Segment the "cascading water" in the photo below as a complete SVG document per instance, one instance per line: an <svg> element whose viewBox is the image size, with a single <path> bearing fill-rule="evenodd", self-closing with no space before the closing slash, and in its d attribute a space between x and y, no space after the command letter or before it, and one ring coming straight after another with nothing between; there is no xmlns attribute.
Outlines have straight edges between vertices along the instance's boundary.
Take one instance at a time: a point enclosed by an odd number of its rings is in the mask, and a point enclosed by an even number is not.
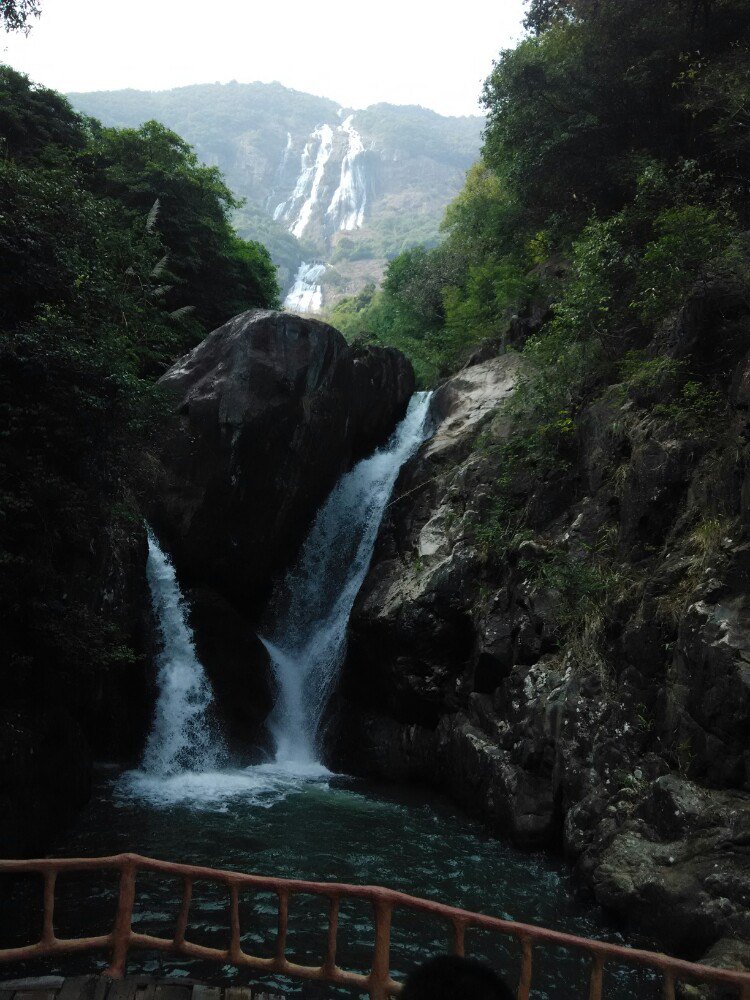
<svg viewBox="0 0 750 1000"><path fill-rule="evenodd" d="M143 756L142 770L150 775L164 777L183 772L204 772L215 770L227 759L223 740L211 718L213 693L203 667L196 656L192 632L187 621L187 609L177 581L174 566L160 547L154 534L149 527L148 541L147 577L152 597L152 604L161 635L162 647L158 657L157 681L159 692L153 725Z"/></svg>
<svg viewBox="0 0 750 1000"><path fill-rule="evenodd" d="M326 270L326 265L320 262L309 264L303 261L296 274L293 286L285 298L283 305L285 310L302 313L320 312L322 306L322 288L319 282Z"/></svg>
<svg viewBox="0 0 750 1000"><path fill-rule="evenodd" d="M366 179L362 163L362 157L364 146L361 136L353 127L354 115L349 115L337 129L347 135L347 151L342 160L340 180L326 213L327 217L332 218L337 228L343 231L349 231L362 228L367 199Z"/></svg>
<svg viewBox="0 0 750 1000"><path fill-rule="evenodd" d="M317 515L295 567L290 572L274 604L283 607L269 638L263 640L270 654L278 685L278 698L269 722L276 745L277 762L288 767L311 765L317 761L321 719L344 655L347 627L353 605L368 569L380 524L401 467L411 457L427 435L430 394L418 393L412 398L406 415L386 446L360 462L340 480Z"/></svg>
<svg viewBox="0 0 750 1000"><path fill-rule="evenodd" d="M141 768L122 775L116 793L124 799L136 798L161 807L187 802L199 808L227 810L229 801L239 799L268 806L312 781L325 781L331 776L318 759L317 743L321 719L345 651L346 631L351 610L368 568L382 516L401 467L426 437L430 394L418 393L412 398L405 417L386 446L358 464L341 478L315 519L297 563L280 588L274 606L283 608L266 643L278 683L277 701L269 723L276 745L276 760L248 767L230 767L223 739L211 719L213 695L205 672L196 655L185 607L172 564L149 529L148 579L164 645L158 660L159 697Z"/></svg>

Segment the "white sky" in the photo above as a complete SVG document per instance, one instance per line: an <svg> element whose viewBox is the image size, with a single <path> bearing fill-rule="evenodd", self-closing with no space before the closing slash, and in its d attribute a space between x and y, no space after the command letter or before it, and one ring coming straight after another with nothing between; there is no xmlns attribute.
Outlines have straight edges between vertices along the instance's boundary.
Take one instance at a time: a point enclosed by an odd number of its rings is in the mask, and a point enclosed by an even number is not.
<svg viewBox="0 0 750 1000"><path fill-rule="evenodd" d="M331 98L346 106L361 107L381 101L402 104L419 104L449 115L477 113L482 82L500 50L514 43L522 35L523 0L371 0L166 0L42 0L42 15L28 36L0 34L0 60L28 74L33 80L64 92L132 88L159 90L193 83L275 81L299 90Z"/></svg>

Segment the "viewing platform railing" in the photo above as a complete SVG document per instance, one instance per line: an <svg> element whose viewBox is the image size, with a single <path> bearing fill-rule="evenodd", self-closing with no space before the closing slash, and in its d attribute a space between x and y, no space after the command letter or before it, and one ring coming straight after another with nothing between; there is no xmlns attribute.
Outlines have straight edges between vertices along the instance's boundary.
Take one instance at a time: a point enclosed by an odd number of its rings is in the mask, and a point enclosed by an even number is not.
<svg viewBox="0 0 750 1000"><path fill-rule="evenodd" d="M661 975L665 1000L674 1000L678 981L727 986L741 1000L750 1000L750 974L691 963L654 952L617 945L470 912L381 887L312 882L254 875L156 860L129 853L102 858L0 861L0 875L38 873L43 879L43 918L41 939L33 944L0 950L0 962L10 962L103 949L111 952L108 976L117 979L124 977L130 950L149 949L245 969L350 987L368 993L371 1000L386 1000L401 993L402 985L392 978L390 964L390 933L393 910L402 909L428 914L445 921L449 934L448 950L463 956L467 928L477 928L515 938L521 951L521 964L517 1000L528 1000L532 983L534 946L562 947L589 956L591 961L587 1000L602 1000L603 976L606 962L645 967ZM59 873L112 870L120 873L118 902L113 927L106 933L92 937L61 939L56 936L54 921L56 879ZM132 927L138 872L154 872L182 879L183 891L173 936L166 938L135 932ZM326 951L320 966L309 966L288 961L286 953L289 901L294 894L307 894L327 899L329 906ZM342 899L364 900L373 906L374 942L370 972L365 975L340 968L336 961L339 908ZM209 947L186 940L194 881L219 883L228 893L229 937L227 949ZM248 955L241 947L239 892L248 889L276 894L278 901L278 926L274 956L270 958Z"/></svg>

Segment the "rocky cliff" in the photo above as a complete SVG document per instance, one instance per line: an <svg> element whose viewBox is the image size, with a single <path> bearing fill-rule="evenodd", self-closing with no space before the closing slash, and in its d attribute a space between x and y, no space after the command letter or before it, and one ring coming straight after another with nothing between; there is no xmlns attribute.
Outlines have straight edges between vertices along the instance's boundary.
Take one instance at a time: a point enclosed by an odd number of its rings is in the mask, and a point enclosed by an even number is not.
<svg viewBox="0 0 750 1000"><path fill-rule="evenodd" d="M693 297L674 321L659 333L639 377L593 393L571 429L570 461L553 476L529 474L505 484L526 525L496 558L489 531L502 531L503 508L498 510L499 448L510 433L512 388L523 370L519 354L503 354L466 369L440 389L434 402L440 422L435 436L403 471L352 619L350 648L339 697L336 752L369 773L432 782L520 844L560 847L602 903L687 957L750 963L746 943L750 933L750 699L748 589L747 389L750 337L747 307L710 288ZM684 386L679 410L667 402L674 390L665 385L681 365L712 367L722 396L686 407Z"/></svg>
<svg viewBox="0 0 750 1000"><path fill-rule="evenodd" d="M295 557L315 513L343 471L386 439L402 416L415 386L411 366L396 349L351 348L337 331L322 323L283 313L256 311L239 315L212 334L164 375L161 381L174 397L177 418L161 444L151 520L174 559L183 585L192 589L191 603L198 650L220 698L236 721L237 733L251 742L271 706L272 697L266 652L254 632L275 580Z"/></svg>
<svg viewBox="0 0 750 1000"><path fill-rule="evenodd" d="M279 279L285 296L294 288L296 275L300 286L285 307L309 312L334 303L341 295L359 292L367 283L380 281L387 260L407 246L437 241L444 208L461 190L465 172L478 157L483 119L479 117L448 118L421 107L380 104L360 111L342 108L331 100L294 91L277 84L230 84L197 85L162 92L120 91L69 95L74 107L110 125L133 127L155 118L192 143L203 163L219 166L232 190L246 202L235 219L241 236L266 244L279 268ZM321 266L315 280L301 281L311 268Z"/></svg>

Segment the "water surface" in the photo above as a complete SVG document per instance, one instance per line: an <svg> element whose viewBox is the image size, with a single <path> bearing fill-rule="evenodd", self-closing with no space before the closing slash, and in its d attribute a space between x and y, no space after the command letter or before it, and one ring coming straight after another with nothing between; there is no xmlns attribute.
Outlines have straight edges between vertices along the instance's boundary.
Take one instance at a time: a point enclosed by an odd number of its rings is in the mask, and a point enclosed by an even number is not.
<svg viewBox="0 0 750 1000"><path fill-rule="evenodd" d="M477 911L590 936L623 941L598 908L577 893L565 865L540 853L524 853L489 835L445 800L418 790L386 788L313 770L304 776L273 764L243 770L176 776L171 781L150 783L141 771L122 776L102 772L93 799L51 853L68 856L92 856L131 851L154 857L269 875L381 885ZM58 933L100 933L114 915L116 877L61 877L58 910ZM446 950L448 930L441 922L397 910L394 916L392 965L398 977L428 955ZM586 997L587 964L568 952L535 949L535 999ZM325 951L326 904L311 897L297 897L291 902L288 958L311 964L320 963ZM170 936L179 901L177 881L146 873L139 877L134 929ZM222 948L228 940L227 902L223 893L208 883L196 883L188 939ZM373 939L369 907L364 903L342 904L339 964L358 971L367 972ZM268 894L248 894L242 898L241 913L244 951L271 957L275 945L276 898ZM167 972L246 983L248 972L144 953L133 953L128 972ZM516 945L486 932L468 932L467 952L491 961L513 981L519 968ZM643 973L611 970L605 996L625 1000L659 995ZM2 926L3 939L31 940L31 916L19 903L29 886L15 888L13 926ZM292 984L276 978L265 981L300 997L333 996L314 984ZM44 966L48 971L89 971L92 958L80 956Z"/></svg>

